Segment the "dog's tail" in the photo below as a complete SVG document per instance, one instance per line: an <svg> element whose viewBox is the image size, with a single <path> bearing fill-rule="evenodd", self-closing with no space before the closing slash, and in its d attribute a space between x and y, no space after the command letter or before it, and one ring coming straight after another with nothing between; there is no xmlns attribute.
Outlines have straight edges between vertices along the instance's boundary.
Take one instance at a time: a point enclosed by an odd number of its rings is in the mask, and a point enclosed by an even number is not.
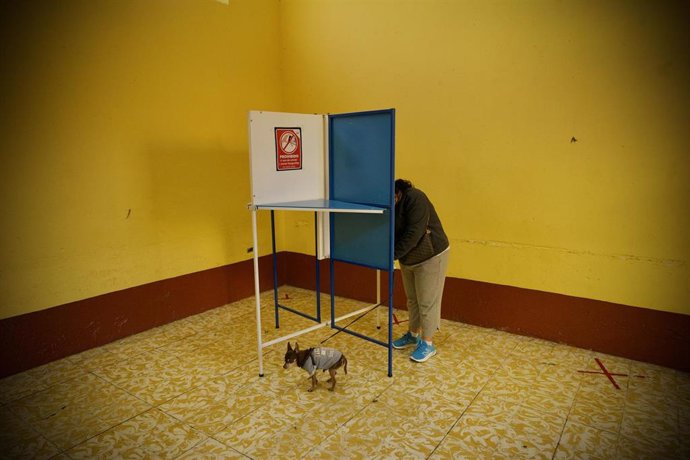
<svg viewBox="0 0 690 460"><path fill-rule="evenodd" d="M344 355L343 355L344 366L343 367L344 369L344 373L347 374L347 360Z"/></svg>

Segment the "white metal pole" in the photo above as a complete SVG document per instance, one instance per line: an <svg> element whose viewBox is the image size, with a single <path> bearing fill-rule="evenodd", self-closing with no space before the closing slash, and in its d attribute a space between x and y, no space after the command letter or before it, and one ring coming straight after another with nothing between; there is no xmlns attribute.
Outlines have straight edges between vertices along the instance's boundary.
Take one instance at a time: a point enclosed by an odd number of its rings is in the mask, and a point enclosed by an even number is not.
<svg viewBox="0 0 690 460"><path fill-rule="evenodd" d="M381 296L380 275L380 271L378 268L376 271L376 282L377 292L376 303L377 305L381 305ZM376 316L376 325L377 329L380 329L380 319L379 317L380 313L380 309L377 309Z"/></svg>
<svg viewBox="0 0 690 460"><path fill-rule="evenodd" d="M252 220L253 242L254 283L255 293L256 313L257 335L258 360L259 364L259 376L263 377L262 339L261 318L261 306L260 291L259 274L258 251L257 223L256 208L252 206Z"/></svg>

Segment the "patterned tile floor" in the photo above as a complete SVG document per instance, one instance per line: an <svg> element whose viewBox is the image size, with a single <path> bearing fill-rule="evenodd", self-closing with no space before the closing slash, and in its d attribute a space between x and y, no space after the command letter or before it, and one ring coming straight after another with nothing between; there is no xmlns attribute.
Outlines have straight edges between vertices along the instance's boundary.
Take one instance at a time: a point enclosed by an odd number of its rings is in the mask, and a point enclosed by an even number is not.
<svg viewBox="0 0 690 460"><path fill-rule="evenodd" d="M282 370L285 341L264 349L264 377L258 377L254 299L249 298L0 380L0 458L64 459L125 458L334 458L464 458L627 459L690 458L690 374L549 342L444 320L435 340L439 354L424 364L409 361L409 351L394 351L393 378L387 376L387 348L324 327L297 338L302 347L324 345L341 349L349 359L347 376L339 371L336 391L327 392L324 373L316 390L309 394L307 374L300 369ZM314 325L298 315L282 312L280 330L273 326L272 291L262 296L262 324L265 341ZM315 293L285 286L280 291L281 303L305 311L313 311ZM376 328L377 312L372 312L350 325L351 330L386 340L386 309L380 308L381 330ZM337 298L337 315L363 307L363 303ZM406 330L406 311L396 311L395 337ZM613 375L618 390L604 373L597 360ZM322 306L331 304L325 296Z"/></svg>

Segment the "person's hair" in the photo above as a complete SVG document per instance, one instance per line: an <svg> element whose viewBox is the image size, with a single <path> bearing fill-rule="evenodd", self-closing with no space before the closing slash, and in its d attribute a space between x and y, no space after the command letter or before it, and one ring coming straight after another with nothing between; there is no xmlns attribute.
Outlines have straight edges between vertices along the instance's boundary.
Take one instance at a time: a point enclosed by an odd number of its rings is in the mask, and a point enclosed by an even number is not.
<svg viewBox="0 0 690 460"><path fill-rule="evenodd" d="M413 187L413 185L409 180L403 179L396 179L395 184L395 191L396 193L400 191L404 193L404 191L405 193L408 189Z"/></svg>

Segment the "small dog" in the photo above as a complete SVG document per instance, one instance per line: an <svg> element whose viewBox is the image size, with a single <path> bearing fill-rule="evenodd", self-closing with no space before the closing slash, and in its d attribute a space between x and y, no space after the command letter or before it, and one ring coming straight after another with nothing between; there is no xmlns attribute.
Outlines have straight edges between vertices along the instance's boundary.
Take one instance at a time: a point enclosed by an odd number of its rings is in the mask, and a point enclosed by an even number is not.
<svg viewBox="0 0 690 460"><path fill-rule="evenodd" d="M315 388L317 383L316 372L317 369L328 370L330 377L327 382L332 383L329 391L334 391L336 384L336 370L342 366L346 375L347 373L347 360L341 352L332 348L310 348L306 350L300 350L296 341L294 350L288 341L283 368L286 369L295 365L303 369L309 373L311 380L311 387L307 391L312 392Z"/></svg>

